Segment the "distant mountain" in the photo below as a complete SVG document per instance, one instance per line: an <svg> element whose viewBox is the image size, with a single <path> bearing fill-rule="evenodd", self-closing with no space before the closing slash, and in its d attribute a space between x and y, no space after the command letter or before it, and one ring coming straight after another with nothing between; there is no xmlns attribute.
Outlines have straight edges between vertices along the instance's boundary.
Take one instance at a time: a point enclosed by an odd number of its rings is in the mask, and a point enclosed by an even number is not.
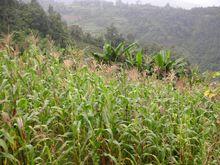
<svg viewBox="0 0 220 165"><path fill-rule="evenodd" d="M216 7L202 8L197 8L190 10L188 10L173 8L168 5L165 7L157 7L150 5L128 5L124 3L118 4L116 6L111 3L97 1L94 3L90 1L88 1L81 3L75 3L67 5L55 4L55 10L57 10L69 24L79 24L83 29L93 33L95 35L101 35L104 31L106 27L113 23L124 35L131 33L135 35L139 42L144 43L154 42L170 47L174 48L189 58L190 62L195 64L199 64L202 69L220 70L220 16L220 8Z"/></svg>
<svg viewBox="0 0 220 165"><path fill-rule="evenodd" d="M144 4L149 4L157 6L162 6L162 7L168 4L169 2L170 6L180 8L189 9L197 7L207 7L216 6L220 6L220 1L218 0L192 0L194 1L186 0L121 0L122 2L132 4L137 4L135 3ZM50 1L61 2L70 3L78 1L95 1L93 0L44 0L46 1ZM102 1L108 1L115 2L120 0L99 0Z"/></svg>
<svg viewBox="0 0 220 165"><path fill-rule="evenodd" d="M168 4L172 6L173 7L179 7L183 8L188 9L195 7L199 7L199 5L198 4L186 2L178 0L123 0L123 2L128 3L126 2L136 4L137 2L141 4L149 4L157 6L163 6L163 7Z"/></svg>

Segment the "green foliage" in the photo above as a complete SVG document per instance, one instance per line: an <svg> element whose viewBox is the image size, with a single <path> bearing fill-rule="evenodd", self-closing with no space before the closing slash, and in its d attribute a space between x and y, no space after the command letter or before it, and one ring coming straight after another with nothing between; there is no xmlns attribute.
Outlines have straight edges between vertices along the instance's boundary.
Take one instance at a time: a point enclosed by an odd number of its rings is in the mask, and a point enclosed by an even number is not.
<svg viewBox="0 0 220 165"><path fill-rule="evenodd" d="M138 51L136 55L136 59L135 63L137 66L139 70L141 70L143 63L143 56L144 56L142 52L140 50L139 53Z"/></svg>
<svg viewBox="0 0 220 165"><path fill-rule="evenodd" d="M81 60L74 67L70 67L71 61L77 61L78 52L73 56L58 57L56 53L61 53L48 48L46 53L34 43L30 44L20 56L13 55L13 51L9 45L1 46L0 51L0 113L1 117L0 124L0 164L125 164L220 164L220 150L219 139L220 133L220 120L219 116L220 104L216 95L206 91L208 84L201 82L184 87L183 91L176 90L171 83L162 81L149 77L137 82L130 81L123 71L112 77L110 81L104 75L100 76L98 71L90 71L89 67L80 67ZM75 51L70 49L68 54Z"/></svg>
<svg viewBox="0 0 220 165"><path fill-rule="evenodd" d="M153 57L145 55L143 52L138 49L138 47L137 43L133 43L129 45L126 47L124 42L122 42L115 48L106 42L103 48L103 53L93 53L93 56L98 60L106 63L111 64L111 62L115 62L118 63L118 62L127 67L136 67L139 71L143 71L143 70L147 71L147 73L151 75L155 73L157 74L158 78L163 78L168 76L171 71L174 71L176 76L180 77L181 76L188 76L191 74L190 71L190 67L187 63L183 58L173 59L171 57L171 51L165 51L163 50L158 53L156 53Z"/></svg>
<svg viewBox="0 0 220 165"><path fill-rule="evenodd" d="M156 65L157 66L162 70L166 71L171 69L173 62L171 59L171 55L170 51L160 51L160 53L156 54L153 59L153 60Z"/></svg>
<svg viewBox="0 0 220 165"><path fill-rule="evenodd" d="M78 41L83 39L83 32L82 28L79 27L81 26L76 25L72 25L70 28L70 34L72 38L76 39L76 42L78 39Z"/></svg>
<svg viewBox="0 0 220 165"><path fill-rule="evenodd" d="M61 16L59 13L55 12L52 6L49 6L48 13L50 14L48 15L49 21L48 20L49 28L48 26L49 33L48 33L56 43L62 47L66 47L70 42L71 38L69 38L69 32L67 28L67 25L62 21Z"/></svg>
<svg viewBox="0 0 220 165"><path fill-rule="evenodd" d="M125 62L128 66L133 67L137 67L139 71L141 71L145 69L144 67L145 67L144 65L145 61L143 51L141 51L135 47L136 48L129 51L126 51L126 60ZM132 43L134 44L130 44L136 46L138 45L136 43Z"/></svg>
<svg viewBox="0 0 220 165"><path fill-rule="evenodd" d="M50 36L52 40L54 40L56 44L62 47L66 47L74 42L84 42L92 44L99 47L102 46L103 41L98 38L93 37L88 33L84 33L81 28L77 26L73 26L68 29L66 23L62 21L60 14L55 11L51 5L49 6L47 14L44 10L36 0L33 0L29 3L25 3L15 0L12 2L4 2L0 7L0 33L3 34L18 33L29 34L32 32L37 33L44 38ZM22 45L21 44L18 39L18 44Z"/></svg>
<svg viewBox="0 0 220 165"><path fill-rule="evenodd" d="M93 53L93 56L97 59L103 61L107 63L114 62L125 62L125 54L129 54L132 50L137 44L135 43L131 44L126 47L124 42L121 42L117 47L113 47L111 44L105 43L105 44L103 48L103 53Z"/></svg>
<svg viewBox="0 0 220 165"><path fill-rule="evenodd" d="M71 25L69 28L71 40L72 39L76 45L80 42L82 42L90 44L99 48L102 48L104 43L103 38L101 37L95 37L90 34L91 33L85 32L84 32L80 26L76 25Z"/></svg>
<svg viewBox="0 0 220 165"><path fill-rule="evenodd" d="M183 58L176 59L172 59L171 56L171 52L169 51L160 51L160 52L153 56L153 62L156 68L156 73L157 73L159 77L166 77L168 73L170 73L173 69L175 72L178 76L183 75L187 75L186 70L185 70L188 65L187 64Z"/></svg>
<svg viewBox="0 0 220 165"><path fill-rule="evenodd" d="M4 34L7 33L15 32L20 31L25 31L23 32L27 33L30 31L35 31L39 33L41 37L45 37L48 35L50 35L52 39L56 42L56 44L62 46L60 47L65 47L70 41L68 33L67 26L61 19L61 17L58 13L54 11L51 5L47 14L36 0L33 0L29 3L25 3L15 0L13 4L9 5L7 3L0 6L0 15L3 17L0 17L0 33Z"/></svg>

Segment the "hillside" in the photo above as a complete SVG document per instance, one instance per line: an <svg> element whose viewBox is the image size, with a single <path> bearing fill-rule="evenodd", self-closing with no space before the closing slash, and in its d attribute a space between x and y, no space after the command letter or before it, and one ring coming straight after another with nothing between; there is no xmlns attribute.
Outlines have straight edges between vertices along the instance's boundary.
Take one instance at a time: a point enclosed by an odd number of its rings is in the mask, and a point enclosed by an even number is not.
<svg viewBox="0 0 220 165"><path fill-rule="evenodd" d="M48 1L44 1L44 3L40 3L36 0L25 0L21 1L15 0L8 0L6 1L0 1L0 36L4 36L6 34L15 34L13 38L18 47L25 48L25 40L27 35L33 34L42 38L45 38L53 40L57 46L64 48L75 45L81 47L86 47L88 46L97 49L103 44L103 41L97 38L95 38L88 33L84 32L80 27L74 26L68 27L65 21L63 21L61 15L55 11L53 7L49 5ZM48 7L46 9L41 6L42 4Z"/></svg>
<svg viewBox="0 0 220 165"><path fill-rule="evenodd" d="M122 3L115 6L110 2L104 2L100 3L97 1L93 2L85 1L83 2L66 5L59 3L54 3L55 10L59 12L68 23L69 25L74 24L78 24L85 30L91 32L95 35L99 35L104 32L105 28L114 23L121 33L125 35L132 33L136 38L139 41L144 44L151 42L155 42L170 47L174 47L179 52L185 55L194 64L199 64L203 71L207 69L214 70L220 70L220 51L219 47L220 43L220 8L215 7L205 8L196 8L191 10L187 10L172 8L168 6L166 7L156 7L148 5L127 5Z"/></svg>

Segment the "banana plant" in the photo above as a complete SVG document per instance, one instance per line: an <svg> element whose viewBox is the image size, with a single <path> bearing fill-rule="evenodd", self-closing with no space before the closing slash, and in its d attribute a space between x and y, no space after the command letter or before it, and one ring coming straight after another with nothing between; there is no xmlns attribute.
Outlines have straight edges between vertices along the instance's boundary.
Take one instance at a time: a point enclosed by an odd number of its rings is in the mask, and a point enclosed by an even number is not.
<svg viewBox="0 0 220 165"><path fill-rule="evenodd" d="M175 61L171 60L171 55L170 51L165 51L163 50L161 51L157 54L154 56L153 60L156 66L162 71L166 71L170 69L171 69L172 66L174 62Z"/></svg>
<svg viewBox="0 0 220 165"><path fill-rule="evenodd" d="M176 59L173 64L173 70L175 70L177 76L186 75L184 76L189 76L190 72L189 64L186 62L184 58L178 58L180 59Z"/></svg>
<svg viewBox="0 0 220 165"><path fill-rule="evenodd" d="M161 51L153 57L153 62L155 67L155 71L158 75L159 77L163 77L167 75L171 70L174 70L178 75L180 74L184 74L187 64L183 58L176 59L172 59L171 57L171 53L172 52L163 50Z"/></svg>
<svg viewBox="0 0 220 165"><path fill-rule="evenodd" d="M103 53L93 53L93 55L97 60L102 61L106 63L115 62L124 62L125 60L124 54L127 52L131 51L131 49L132 49L137 45L136 43L130 44L130 45L126 47L124 42L120 43L115 49L111 44L105 43L105 44L103 48Z"/></svg>
<svg viewBox="0 0 220 165"><path fill-rule="evenodd" d="M127 65L131 66L132 67L136 67L139 69L137 70L142 70L144 66L144 55L142 51L134 52L128 52L130 51L126 52L126 61Z"/></svg>
<svg viewBox="0 0 220 165"><path fill-rule="evenodd" d="M140 51L136 53L135 63L139 71L140 70L143 68L143 56L144 58L143 53L144 52Z"/></svg>

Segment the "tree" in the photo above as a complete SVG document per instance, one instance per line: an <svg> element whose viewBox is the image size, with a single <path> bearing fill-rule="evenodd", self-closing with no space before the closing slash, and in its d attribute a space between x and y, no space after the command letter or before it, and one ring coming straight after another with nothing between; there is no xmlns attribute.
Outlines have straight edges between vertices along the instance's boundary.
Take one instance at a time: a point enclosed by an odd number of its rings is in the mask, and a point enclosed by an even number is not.
<svg viewBox="0 0 220 165"><path fill-rule="evenodd" d="M0 0L0 6L12 6L18 3L16 0Z"/></svg>
<svg viewBox="0 0 220 165"><path fill-rule="evenodd" d="M29 5L30 7L28 9L28 16L29 20L28 24L29 24L31 29L34 29L39 31L44 37L48 34L49 30L49 26L48 23L49 21L47 15L43 9L40 5L37 0L31 0L31 3Z"/></svg>
<svg viewBox="0 0 220 165"><path fill-rule="evenodd" d="M70 39L67 26L61 19L61 15L58 13L54 11L52 6L49 6L48 12L49 14L48 16L49 20L48 25L49 23L49 34L56 43L63 47L67 46L67 45L70 41Z"/></svg>
<svg viewBox="0 0 220 165"><path fill-rule="evenodd" d="M105 40L109 43L114 47L118 46L121 42L125 41L125 39L124 39L122 34L119 33L116 27L115 27L112 23L110 27L107 27L105 36Z"/></svg>
<svg viewBox="0 0 220 165"><path fill-rule="evenodd" d="M77 25L72 25L70 28L70 32L71 38L75 41L81 41L83 38L83 31L81 27Z"/></svg>

